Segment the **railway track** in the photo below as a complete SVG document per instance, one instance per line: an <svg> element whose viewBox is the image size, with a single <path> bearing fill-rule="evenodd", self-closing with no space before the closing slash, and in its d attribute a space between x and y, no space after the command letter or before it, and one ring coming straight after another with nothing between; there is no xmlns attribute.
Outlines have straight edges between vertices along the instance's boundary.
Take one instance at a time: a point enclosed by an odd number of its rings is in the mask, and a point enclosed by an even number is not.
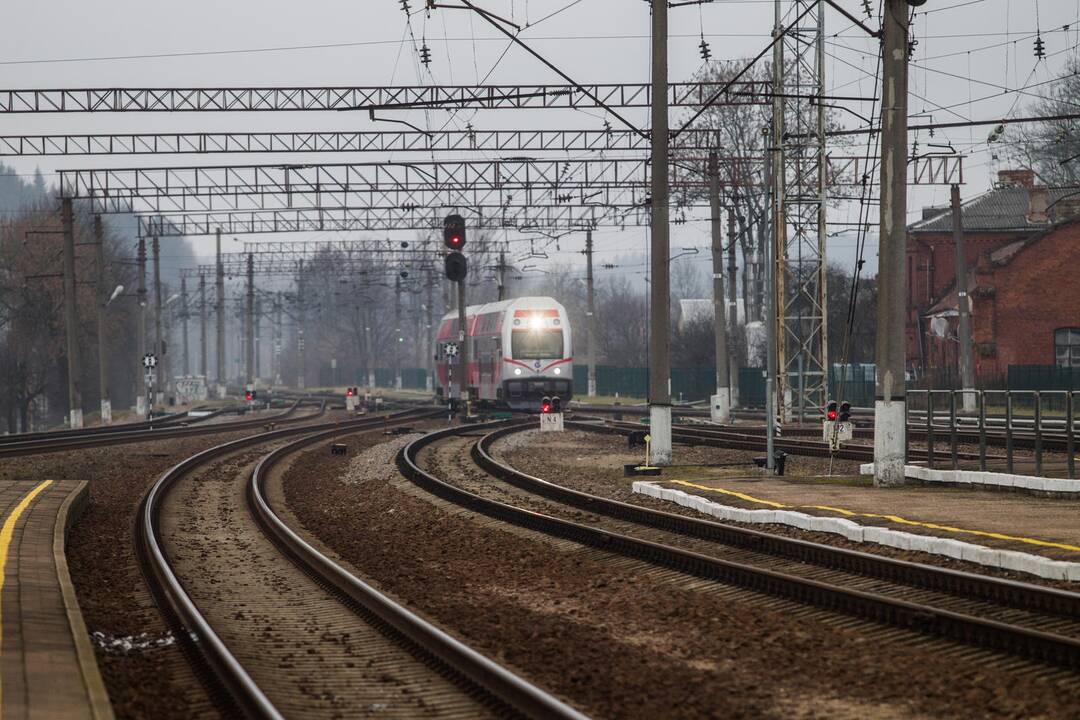
<svg viewBox="0 0 1080 720"><path fill-rule="evenodd" d="M273 431L220 445L187 459L164 474L151 489L139 511L137 541L144 574L178 638L191 638L184 648L221 707L253 717L305 717L334 712L341 716L389 713L394 716L485 717L509 716L579 718L584 716L439 630L354 576L291 530L274 509L273 483L278 469L300 450L344 433L360 433L433 417L438 411L416 408L388 416Z"/></svg>
<svg viewBox="0 0 1080 720"><path fill-rule="evenodd" d="M967 423L958 424L955 432L957 444L978 445L985 439L987 446L1004 447L1011 442L1014 448L1030 450L1040 447L1043 451L1060 452L1076 452L1076 436L1071 437L1063 428L1045 427L1038 435L1019 421L1010 438L1002 428L990 424L1004 421L1000 418L988 418L985 437ZM577 405L572 409L585 415L609 415L618 414L638 416L647 416L648 410L639 407L615 408L608 406ZM915 417L914 421L909 421L907 433L910 440L925 443L929 441L932 432L927 430L925 422ZM807 427L788 426L783 427L783 434L787 437L821 437L821 426ZM864 440L872 440L874 435L872 428L864 426L873 422L872 413L868 416L864 415L853 418L864 427L855 426L853 437ZM941 425L939 420L935 420L932 433L935 442L944 447L951 441L952 431L949 425ZM681 409L673 409L673 416L708 420L709 413L696 408ZM750 434L765 435L766 429L762 426L725 426L724 429ZM738 418L761 417L763 423L765 414L739 411ZM674 427L695 427L683 424Z"/></svg>
<svg viewBox="0 0 1080 720"><path fill-rule="evenodd" d="M298 410L307 403L297 400L281 413L263 417L208 425L180 426L175 425L118 429L114 431L81 433L76 431L73 435L61 435L50 433L43 433L46 437L27 439L17 436L9 442L0 443L0 459L4 458L109 446L154 440L169 439L250 429L285 423L292 423L319 418L326 412L325 400L313 404L319 409L313 414L298 415Z"/></svg>
<svg viewBox="0 0 1080 720"><path fill-rule="evenodd" d="M501 438L532 426L491 423L470 428L452 428L431 433L409 444L398 456L398 466L413 483L445 500L511 524L695 576L817 607L828 613L846 615L929 637L984 648L1001 664L1023 657L1045 671L1073 679L1080 666L1080 594L909 562L753 531L616 501L548 483L511 468L494 457L491 446ZM422 467L421 454L445 442L465 442L482 477L465 484L448 482Z"/></svg>

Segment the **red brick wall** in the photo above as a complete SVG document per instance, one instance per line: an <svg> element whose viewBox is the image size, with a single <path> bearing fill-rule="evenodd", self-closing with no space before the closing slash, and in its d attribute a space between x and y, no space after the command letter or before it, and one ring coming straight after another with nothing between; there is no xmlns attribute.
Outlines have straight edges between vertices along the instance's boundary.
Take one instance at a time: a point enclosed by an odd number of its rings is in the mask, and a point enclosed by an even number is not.
<svg viewBox="0 0 1080 720"><path fill-rule="evenodd" d="M1080 327L1080 222L1075 222L1060 228L1020 251L1008 264L994 270L991 281L995 289L991 313L982 312L980 306L990 302L976 303L980 336L993 335L997 350L994 364L998 372L1005 372L1009 364L1051 364L1055 362L1053 339L1054 331L1063 327Z"/></svg>

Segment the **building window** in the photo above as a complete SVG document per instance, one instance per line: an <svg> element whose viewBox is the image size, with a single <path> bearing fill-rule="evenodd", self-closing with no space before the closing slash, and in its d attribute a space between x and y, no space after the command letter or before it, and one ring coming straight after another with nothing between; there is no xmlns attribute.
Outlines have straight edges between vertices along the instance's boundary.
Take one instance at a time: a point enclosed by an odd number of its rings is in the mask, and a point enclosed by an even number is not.
<svg viewBox="0 0 1080 720"><path fill-rule="evenodd" d="M1056 364L1060 367L1071 367L1080 368L1080 328L1067 328L1056 330L1054 335Z"/></svg>

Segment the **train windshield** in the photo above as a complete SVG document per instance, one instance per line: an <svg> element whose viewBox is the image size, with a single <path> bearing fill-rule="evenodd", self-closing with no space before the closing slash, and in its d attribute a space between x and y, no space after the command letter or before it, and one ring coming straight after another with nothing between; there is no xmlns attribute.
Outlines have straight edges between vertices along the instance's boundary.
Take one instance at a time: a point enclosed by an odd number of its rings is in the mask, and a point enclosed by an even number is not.
<svg viewBox="0 0 1080 720"><path fill-rule="evenodd" d="M511 348L512 358L521 360L563 358L563 334L562 330L528 330L511 332Z"/></svg>

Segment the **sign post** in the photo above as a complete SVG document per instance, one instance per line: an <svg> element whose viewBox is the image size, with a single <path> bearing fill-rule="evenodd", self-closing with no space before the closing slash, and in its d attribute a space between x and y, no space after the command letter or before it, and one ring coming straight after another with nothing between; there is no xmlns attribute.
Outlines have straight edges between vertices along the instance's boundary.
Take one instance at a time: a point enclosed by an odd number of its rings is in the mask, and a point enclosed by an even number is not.
<svg viewBox="0 0 1080 720"><path fill-rule="evenodd" d="M153 380L154 370L157 365L157 359L155 354L148 353L143 356L142 362L145 373L146 401L146 405L147 421L152 420L153 416Z"/></svg>

